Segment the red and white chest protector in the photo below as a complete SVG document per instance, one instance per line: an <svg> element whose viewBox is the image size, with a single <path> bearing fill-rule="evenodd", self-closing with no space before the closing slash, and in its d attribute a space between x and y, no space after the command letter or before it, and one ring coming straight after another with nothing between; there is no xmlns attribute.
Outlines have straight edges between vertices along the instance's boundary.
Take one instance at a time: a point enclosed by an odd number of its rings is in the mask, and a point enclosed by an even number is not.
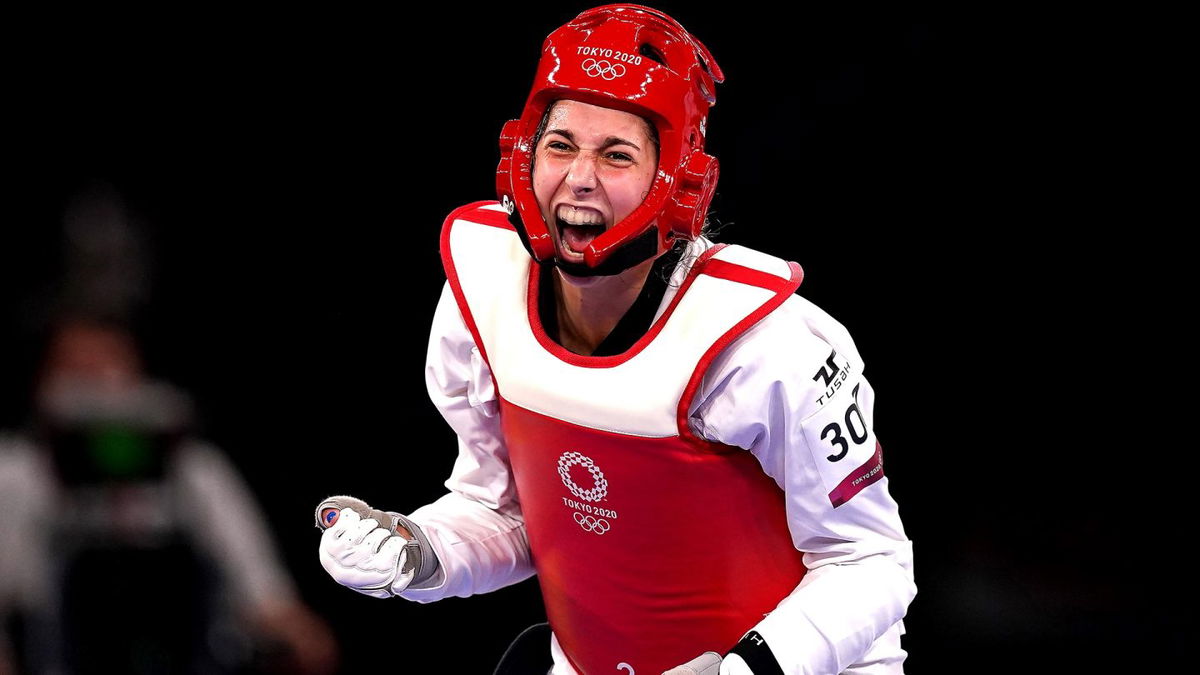
<svg viewBox="0 0 1200 675"><path fill-rule="evenodd" d="M648 333L626 353L611 357L584 357L568 352L544 335L537 313L538 267L532 263L498 203L480 202L458 209L446 221L442 235L442 258L462 315L493 375L499 401L502 430L551 627L572 665L582 674L657 675L708 650L724 653L796 587L806 570L789 534L782 492L748 451L700 439L687 426L688 406L712 357L756 322L780 305L801 283L800 266L736 246L712 248L695 263L682 287Z"/></svg>

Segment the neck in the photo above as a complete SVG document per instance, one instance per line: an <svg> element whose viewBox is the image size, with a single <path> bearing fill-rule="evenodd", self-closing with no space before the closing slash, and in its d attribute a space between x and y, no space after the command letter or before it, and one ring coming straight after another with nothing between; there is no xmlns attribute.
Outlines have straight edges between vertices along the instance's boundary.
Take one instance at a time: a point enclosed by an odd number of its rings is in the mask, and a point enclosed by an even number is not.
<svg viewBox="0 0 1200 675"><path fill-rule="evenodd" d="M568 350L581 355L591 355L609 334L634 303L644 286L656 258L652 258L617 275L582 278L568 276L555 267L553 279L555 290L555 299L559 328L559 342Z"/></svg>

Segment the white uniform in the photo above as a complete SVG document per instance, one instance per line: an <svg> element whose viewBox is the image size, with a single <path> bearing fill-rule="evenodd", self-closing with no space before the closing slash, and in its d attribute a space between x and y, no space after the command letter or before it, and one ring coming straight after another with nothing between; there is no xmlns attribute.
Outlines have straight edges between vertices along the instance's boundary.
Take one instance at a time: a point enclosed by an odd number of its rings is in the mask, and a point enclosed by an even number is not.
<svg viewBox="0 0 1200 675"><path fill-rule="evenodd" d="M912 570L912 551L884 476L848 491L852 496L835 508L831 494L844 493L854 471L870 462L876 446L872 425L874 392L862 376L863 362L844 327L806 299L794 295L731 344L713 361L689 410L690 428L706 439L747 449L784 491L790 533L809 570L798 587L755 627L787 673L901 673L906 652L901 648L902 619L916 592ZM437 576L400 594L419 603L486 592L524 580L534 574L523 518L502 435L492 379L447 283L435 314L427 357L426 381L432 400L459 437L459 455L447 484L450 493L409 516L426 532L441 564ZM696 255L711 244L695 241L676 270L658 308L660 315L669 305ZM574 673L553 639L554 673ZM736 533L719 533L724 540L736 542Z"/></svg>

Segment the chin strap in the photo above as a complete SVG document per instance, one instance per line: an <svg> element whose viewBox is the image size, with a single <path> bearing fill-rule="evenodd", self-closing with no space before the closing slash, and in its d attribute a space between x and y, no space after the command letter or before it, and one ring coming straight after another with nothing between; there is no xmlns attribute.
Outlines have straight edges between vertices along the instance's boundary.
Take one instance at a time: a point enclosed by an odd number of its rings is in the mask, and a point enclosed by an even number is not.
<svg viewBox="0 0 1200 675"><path fill-rule="evenodd" d="M523 246L532 259L541 264L552 265L573 276L578 277L610 276L618 274L651 258L658 252L657 239L658 233L655 228L651 228L615 252L601 264L593 268L581 263L562 262L556 257L549 260L538 260L532 249L526 229L518 211L514 209L509 212L508 218L518 235Z"/></svg>
<svg viewBox="0 0 1200 675"><path fill-rule="evenodd" d="M652 228L616 251L598 266L592 267L578 263L566 263L556 260L554 264L568 274L578 277L609 276L618 274L647 260L652 257L658 252L657 240L658 232Z"/></svg>

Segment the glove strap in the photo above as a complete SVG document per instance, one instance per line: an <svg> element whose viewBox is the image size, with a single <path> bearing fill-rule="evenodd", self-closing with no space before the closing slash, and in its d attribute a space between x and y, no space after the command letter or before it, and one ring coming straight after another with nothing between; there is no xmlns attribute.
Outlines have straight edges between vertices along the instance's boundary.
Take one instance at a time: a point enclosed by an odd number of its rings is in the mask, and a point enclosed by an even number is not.
<svg viewBox="0 0 1200 675"><path fill-rule="evenodd" d="M439 566L437 557L427 537L421 528L405 516L395 512L386 512L394 518L391 528L395 532L397 524L401 525L415 536L415 540L409 540L405 547L407 551L407 560L401 572L413 571L414 576L409 586L420 584L433 577Z"/></svg>

